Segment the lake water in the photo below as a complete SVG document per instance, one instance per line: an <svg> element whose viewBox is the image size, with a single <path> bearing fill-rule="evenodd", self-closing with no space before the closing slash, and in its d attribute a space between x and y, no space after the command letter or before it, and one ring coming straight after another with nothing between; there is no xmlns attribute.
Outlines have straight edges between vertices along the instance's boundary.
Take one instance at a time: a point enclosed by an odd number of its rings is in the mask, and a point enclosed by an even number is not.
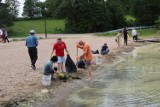
<svg viewBox="0 0 160 107"><path fill-rule="evenodd" d="M160 44L152 44L150 45L144 46L136 48L133 52L126 56L116 59L121 61L122 62L106 66L104 70L99 76L94 77L94 79L90 81L86 81L86 83L83 88L78 90L72 94L71 94L69 98L62 102L58 105L55 107L160 107Z"/></svg>

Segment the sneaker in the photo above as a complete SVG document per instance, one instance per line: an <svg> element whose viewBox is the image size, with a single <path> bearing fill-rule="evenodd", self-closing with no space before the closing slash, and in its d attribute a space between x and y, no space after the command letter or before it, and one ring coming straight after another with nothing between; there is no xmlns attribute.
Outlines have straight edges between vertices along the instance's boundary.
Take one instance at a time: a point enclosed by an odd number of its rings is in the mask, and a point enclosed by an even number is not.
<svg viewBox="0 0 160 107"><path fill-rule="evenodd" d="M35 65L31 65L31 67L34 71L36 68L36 66Z"/></svg>

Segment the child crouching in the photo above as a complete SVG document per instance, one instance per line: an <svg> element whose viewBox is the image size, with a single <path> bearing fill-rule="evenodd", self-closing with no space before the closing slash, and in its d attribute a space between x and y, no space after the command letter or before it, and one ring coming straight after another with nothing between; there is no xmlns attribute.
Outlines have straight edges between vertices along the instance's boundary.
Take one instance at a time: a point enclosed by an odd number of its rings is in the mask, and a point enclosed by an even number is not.
<svg viewBox="0 0 160 107"><path fill-rule="evenodd" d="M58 60L57 56L53 56L50 60L50 61L47 62L44 67L44 71L43 75L44 73L43 78L43 82L42 82L44 86L49 86L51 83L51 79L53 79L54 72L55 74L57 71L58 70L54 69L53 63L56 63Z"/></svg>

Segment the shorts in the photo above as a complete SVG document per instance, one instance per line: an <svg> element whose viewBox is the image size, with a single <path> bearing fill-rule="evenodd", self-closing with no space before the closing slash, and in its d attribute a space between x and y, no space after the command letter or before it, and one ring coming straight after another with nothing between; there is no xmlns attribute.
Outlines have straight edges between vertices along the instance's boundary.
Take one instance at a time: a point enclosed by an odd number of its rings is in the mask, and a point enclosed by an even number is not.
<svg viewBox="0 0 160 107"><path fill-rule="evenodd" d="M58 56L58 60L57 63L64 63L65 61L65 57L64 56L62 57Z"/></svg>
<svg viewBox="0 0 160 107"><path fill-rule="evenodd" d="M85 61L85 66L88 67L91 65L91 60L87 60L89 61Z"/></svg>

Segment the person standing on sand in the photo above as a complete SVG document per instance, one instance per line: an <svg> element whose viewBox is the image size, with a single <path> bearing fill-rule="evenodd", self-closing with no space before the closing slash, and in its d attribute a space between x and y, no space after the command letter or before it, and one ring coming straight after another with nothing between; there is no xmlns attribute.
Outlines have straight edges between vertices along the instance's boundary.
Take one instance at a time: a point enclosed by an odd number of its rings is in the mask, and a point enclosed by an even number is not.
<svg viewBox="0 0 160 107"><path fill-rule="evenodd" d="M63 72L64 72L63 68L63 64L65 61L64 51L65 49L68 55L68 52L65 42L63 42L61 38L57 38L57 42L53 45L53 49L51 53L51 57L52 57L55 50L56 55L58 58L58 63L57 61L58 65L58 71Z"/></svg>
<svg viewBox="0 0 160 107"><path fill-rule="evenodd" d="M121 45L120 41L121 43L122 32L120 30L116 37L115 41L116 41L118 46L117 47L117 52L120 47Z"/></svg>
<svg viewBox="0 0 160 107"><path fill-rule="evenodd" d="M80 40L76 46L78 48L83 49L83 53L84 52L81 56L77 56L76 60L80 59L84 59L85 60L85 64L87 68L88 72L88 79L87 77L88 80L92 79L91 66L90 68L91 62L93 59L92 53L91 52L91 48L89 44L88 43L81 40Z"/></svg>
<svg viewBox="0 0 160 107"><path fill-rule="evenodd" d="M5 30L3 26L0 30L0 35L2 39L2 44L3 46L6 40L5 39Z"/></svg>
<svg viewBox="0 0 160 107"><path fill-rule="evenodd" d="M127 45L128 35L127 28L126 26L123 31L124 43L124 45L128 46Z"/></svg>
<svg viewBox="0 0 160 107"><path fill-rule="evenodd" d="M8 34L6 28L5 31L5 44L7 40L8 44L10 42L8 38Z"/></svg>
<svg viewBox="0 0 160 107"><path fill-rule="evenodd" d="M136 40L137 42L137 33L136 29L132 28L132 32L131 33L133 37L133 41L135 41Z"/></svg>
<svg viewBox="0 0 160 107"><path fill-rule="evenodd" d="M35 31L34 30L30 30L30 35L27 37L26 41L26 45L28 48L28 52L30 57L31 63L32 70L33 68L35 71L36 67L35 64L38 58L38 57L37 53L38 55L37 48L38 44L38 40L36 36L33 35L35 35Z"/></svg>

